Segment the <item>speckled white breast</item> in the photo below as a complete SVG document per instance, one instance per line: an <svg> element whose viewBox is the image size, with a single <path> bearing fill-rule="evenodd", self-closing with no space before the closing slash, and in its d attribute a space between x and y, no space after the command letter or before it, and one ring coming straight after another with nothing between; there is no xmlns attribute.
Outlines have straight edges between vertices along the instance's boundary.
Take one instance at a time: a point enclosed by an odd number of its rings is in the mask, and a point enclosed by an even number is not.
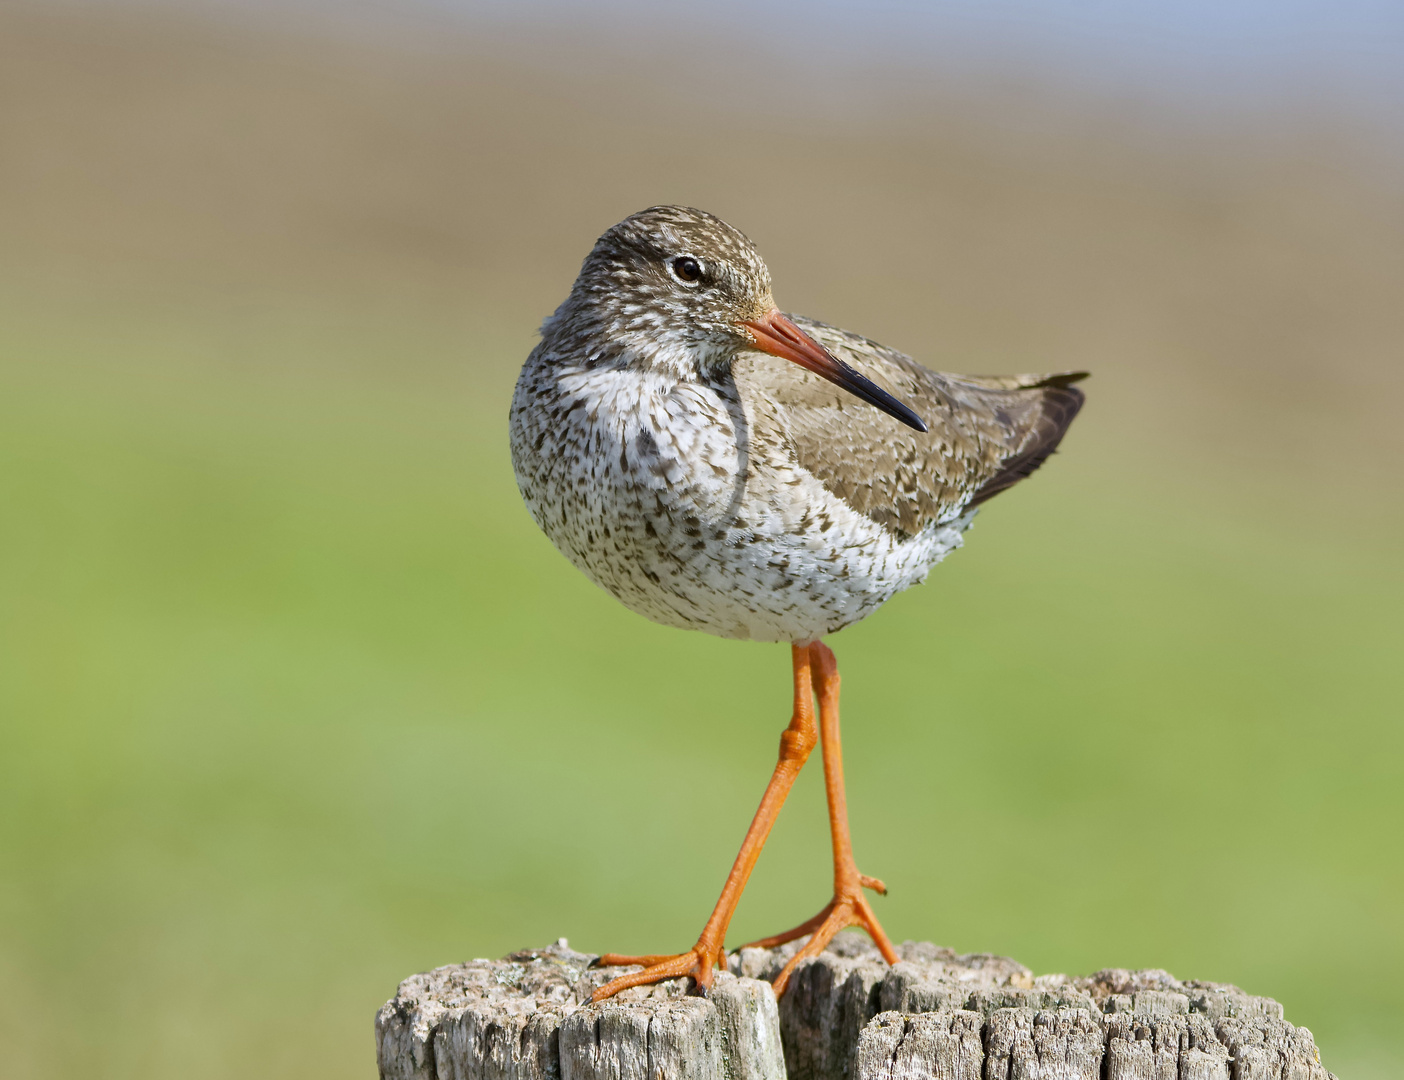
<svg viewBox="0 0 1404 1080"><path fill-rule="evenodd" d="M895 593L923 580L930 567L959 545L973 514L904 539L849 508L800 465L765 402L741 401L729 376L708 384L626 366L586 366L550 356L539 346L520 373L511 410L511 444L517 482L531 515L559 550L587 575L631 609L659 623L733 638L789 642L814 640L867 616Z"/></svg>

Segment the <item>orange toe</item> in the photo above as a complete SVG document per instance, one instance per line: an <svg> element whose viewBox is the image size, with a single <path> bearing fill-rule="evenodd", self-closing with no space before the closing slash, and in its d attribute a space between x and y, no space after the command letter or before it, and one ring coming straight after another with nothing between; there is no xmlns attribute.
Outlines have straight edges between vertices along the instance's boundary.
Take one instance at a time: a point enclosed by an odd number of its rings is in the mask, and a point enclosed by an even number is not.
<svg viewBox="0 0 1404 1080"><path fill-rule="evenodd" d="M726 962L724 950L708 948L700 943L686 953L669 956L625 956L618 954L604 954L598 961L599 966L620 966L642 964L644 969L617 977L595 990L591 997L592 1004L602 1001L630 987L655 983L671 978L692 977L703 992L709 989L713 981L713 969L719 965L724 966Z"/></svg>

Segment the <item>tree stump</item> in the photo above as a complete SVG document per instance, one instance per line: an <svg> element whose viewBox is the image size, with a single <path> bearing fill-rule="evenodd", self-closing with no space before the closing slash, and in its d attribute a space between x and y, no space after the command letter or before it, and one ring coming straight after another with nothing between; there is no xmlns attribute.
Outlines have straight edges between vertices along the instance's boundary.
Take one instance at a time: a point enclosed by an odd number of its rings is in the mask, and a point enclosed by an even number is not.
<svg viewBox="0 0 1404 1080"><path fill-rule="evenodd" d="M564 940L545 949L520 951L500 961L476 960L408 978L375 1017L381 1080L779 1080L1005 1080L1335 1080L1322 1066L1310 1031L1285 1023L1279 1004L1224 984L1177 980L1164 971L1105 970L1090 976L1038 975L1008 958L984 954L959 955L926 943L904 943L900 962L889 968L864 936L842 933L823 955L799 965L778 1010L769 983L798 946L740 950L705 998L693 995L691 979L633 988L598 1006L587 1003L592 990L626 969L592 968L593 956L571 951Z"/></svg>

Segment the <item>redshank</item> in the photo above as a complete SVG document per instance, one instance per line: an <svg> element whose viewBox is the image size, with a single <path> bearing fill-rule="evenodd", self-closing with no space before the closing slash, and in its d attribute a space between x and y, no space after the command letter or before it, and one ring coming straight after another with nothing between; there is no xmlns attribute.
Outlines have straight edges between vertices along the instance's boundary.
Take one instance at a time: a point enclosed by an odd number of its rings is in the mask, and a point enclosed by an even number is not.
<svg viewBox="0 0 1404 1080"><path fill-rule="evenodd" d="M960 544L978 505L1030 475L1053 452L1083 402L1078 373L978 377L937 373L856 334L777 310L766 265L746 236L711 214L680 206L657 206L632 215L603 234L589 253L568 297L546 322L517 382L509 420L516 480L533 519L570 562L632 610L660 623L739 639L791 643L794 682L793 717L781 735L779 760L719 898L695 945L679 955L602 956L602 965L642 965L597 990L596 1001L630 986L690 975L704 992L725 955L727 926L776 817L811 750L821 742L833 851L834 895L812 919L754 944L771 946L809 936L774 982L782 994L794 968L849 925L865 928L890 964L898 958L862 890L886 891L882 882L857 871L850 841L841 761L836 661L821 638L866 617L896 593L924 580L930 568Z"/></svg>

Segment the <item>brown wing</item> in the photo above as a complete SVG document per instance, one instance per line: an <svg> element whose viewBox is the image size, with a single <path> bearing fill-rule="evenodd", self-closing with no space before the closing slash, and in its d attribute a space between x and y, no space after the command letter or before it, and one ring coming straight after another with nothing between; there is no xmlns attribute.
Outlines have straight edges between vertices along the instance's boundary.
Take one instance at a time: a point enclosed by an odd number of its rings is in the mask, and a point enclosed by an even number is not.
<svg viewBox="0 0 1404 1080"><path fill-rule="evenodd" d="M926 422L929 432L919 433L794 364L760 353L743 353L732 367L739 387L769 397L786 427L799 463L836 496L884 527L910 536L932 522L947 522L1031 474L1052 453L1084 401L1082 392L1070 384L1086 376L1084 372L1018 376L970 376L929 371L905 355L848 332L803 317L791 316L794 322L839 357L905 402Z"/></svg>

